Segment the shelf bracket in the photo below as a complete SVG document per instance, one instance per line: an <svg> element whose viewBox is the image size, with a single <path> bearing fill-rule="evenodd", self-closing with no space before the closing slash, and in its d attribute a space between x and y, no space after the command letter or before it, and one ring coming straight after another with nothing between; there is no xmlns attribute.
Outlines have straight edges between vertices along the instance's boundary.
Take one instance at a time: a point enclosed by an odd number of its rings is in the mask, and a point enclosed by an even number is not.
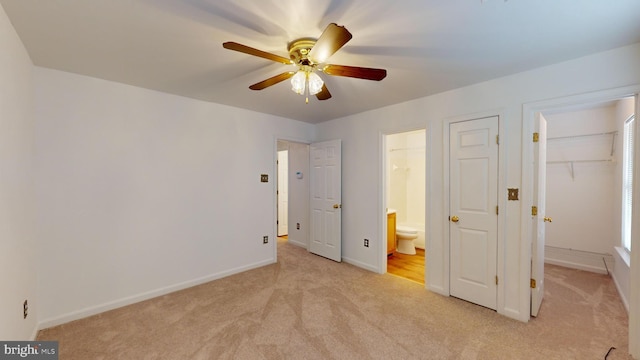
<svg viewBox="0 0 640 360"><path fill-rule="evenodd" d="M575 181L574 164L573 160L568 163L570 164L570 168L572 181Z"/></svg>

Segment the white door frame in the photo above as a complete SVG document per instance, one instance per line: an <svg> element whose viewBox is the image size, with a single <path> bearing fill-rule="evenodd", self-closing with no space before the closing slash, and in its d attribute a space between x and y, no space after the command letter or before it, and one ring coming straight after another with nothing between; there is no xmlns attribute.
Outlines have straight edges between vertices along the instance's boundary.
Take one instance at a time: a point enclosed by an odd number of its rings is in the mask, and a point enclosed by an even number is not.
<svg viewBox="0 0 640 360"><path fill-rule="evenodd" d="M379 232L380 236L378 253L379 259L377 269L378 273L383 274L387 272L387 230L387 217L386 210L388 206L386 199L386 192L387 186L386 175L388 170L387 167L386 136L415 131L424 130L425 132L425 195L425 249L428 247L429 241L428 230L431 226L431 220L429 208L430 195L429 192L430 166L431 152L427 151L430 145L430 132L428 127L411 127L411 128L382 131L379 134L379 155L380 173L379 177L381 186L379 191L380 199L379 206L380 212L379 225L380 223ZM425 274L428 275L426 265L429 254L425 250ZM427 287L427 280L425 275L425 287Z"/></svg>
<svg viewBox="0 0 640 360"><path fill-rule="evenodd" d="M444 218L442 223L443 243L443 268L439 270L444 274L443 287L438 292L450 297L450 234L448 217L450 213L449 176L450 167L449 160L450 155L449 142L450 133L449 128L452 123L497 116L499 125L498 131L500 142L498 150L498 205L500 210L498 216L497 243L497 275L499 279L505 279L505 265L504 261L505 243L504 236L506 232L505 226L506 200L506 173L505 169L506 159L505 122L505 109L497 109L488 111L452 117L444 119L442 124L443 130L443 194L444 198L442 214ZM497 303L496 312L514 317L510 314L506 314L504 297L505 281L498 281L497 288ZM427 272L431 274L431 263L427 263ZM433 205L429 204L428 208Z"/></svg>
<svg viewBox="0 0 640 360"><path fill-rule="evenodd" d="M533 162L533 145L530 138L534 128L535 113L547 111L580 104L610 101L640 94L640 85L605 90L524 104L523 109L522 140L522 165ZM521 270L522 283L527 283L530 278L531 266L532 227L530 211L526 211L534 202L532 191L522 191L521 198L522 207L521 216ZM630 290L629 313L629 351L636 357L640 357L640 292L640 288L632 286ZM631 257L630 284L638 283L640 279L640 251L632 251ZM522 166L522 189L533 189L533 176L532 169L527 166ZM529 308L531 299L529 287L522 287L520 297L525 304L520 308ZM632 230L636 235L640 226L640 213L634 211ZM640 203L640 193L634 191L634 204ZM632 237L632 247L640 249L640 243ZM634 190L640 187L640 182L635 182ZM636 98L636 114L638 113L637 102ZM635 153L638 154L638 146Z"/></svg>

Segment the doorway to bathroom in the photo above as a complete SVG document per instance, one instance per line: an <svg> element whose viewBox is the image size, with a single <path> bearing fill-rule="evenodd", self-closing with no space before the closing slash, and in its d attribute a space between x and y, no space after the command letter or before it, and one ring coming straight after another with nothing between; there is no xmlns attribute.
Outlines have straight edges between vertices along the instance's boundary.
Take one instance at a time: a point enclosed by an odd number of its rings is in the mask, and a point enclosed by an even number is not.
<svg viewBox="0 0 640 360"><path fill-rule="evenodd" d="M384 135L384 143L385 147L383 165L385 170L384 191L387 237L386 241L387 267L387 272L391 274L424 284L425 280L425 222L426 156L426 129Z"/></svg>

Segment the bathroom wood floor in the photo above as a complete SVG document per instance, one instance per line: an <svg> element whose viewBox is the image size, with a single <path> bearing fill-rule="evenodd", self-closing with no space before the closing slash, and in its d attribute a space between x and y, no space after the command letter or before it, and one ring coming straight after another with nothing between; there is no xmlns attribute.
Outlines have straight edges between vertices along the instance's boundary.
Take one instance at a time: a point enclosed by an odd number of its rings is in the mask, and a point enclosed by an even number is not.
<svg viewBox="0 0 640 360"><path fill-rule="evenodd" d="M391 255L388 256L387 267L387 272L394 275L409 279L410 280L424 284L425 282L425 250L421 249L416 249L416 255L408 255L395 252Z"/></svg>

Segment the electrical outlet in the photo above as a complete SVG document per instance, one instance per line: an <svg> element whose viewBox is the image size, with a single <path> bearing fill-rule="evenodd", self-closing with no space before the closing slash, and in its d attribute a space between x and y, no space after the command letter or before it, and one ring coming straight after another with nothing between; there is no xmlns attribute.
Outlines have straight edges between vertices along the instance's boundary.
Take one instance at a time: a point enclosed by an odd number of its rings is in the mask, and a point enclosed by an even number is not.
<svg viewBox="0 0 640 360"><path fill-rule="evenodd" d="M364 239L364 247L369 247L369 239Z"/></svg>
<svg viewBox="0 0 640 360"><path fill-rule="evenodd" d="M261 182L266 182L264 183L268 182L268 174L261 174Z"/></svg>
<svg viewBox="0 0 640 360"><path fill-rule="evenodd" d="M263 236L263 244L267 244L268 242L268 236Z"/></svg>
<svg viewBox="0 0 640 360"><path fill-rule="evenodd" d="M24 300L23 307L23 318L26 319L28 315L28 301L26 300Z"/></svg>
<svg viewBox="0 0 640 360"><path fill-rule="evenodd" d="M300 223L296 223L296 229L299 230L300 230Z"/></svg>

